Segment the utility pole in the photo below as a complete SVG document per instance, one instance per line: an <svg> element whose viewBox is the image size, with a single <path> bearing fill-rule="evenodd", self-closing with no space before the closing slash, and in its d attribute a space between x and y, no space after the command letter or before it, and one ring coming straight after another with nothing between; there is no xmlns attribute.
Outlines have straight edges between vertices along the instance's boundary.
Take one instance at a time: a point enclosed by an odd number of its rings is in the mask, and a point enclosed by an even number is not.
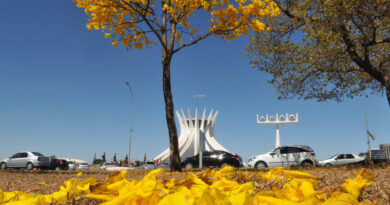
<svg viewBox="0 0 390 205"><path fill-rule="evenodd" d="M128 159L129 161L128 165L130 168L131 162L130 164L131 158L131 149L132 133L133 132L132 125L133 118L134 106L133 99L134 97L132 89L128 81L125 81L125 83L128 87L130 91L131 97L131 106L130 123L130 131L129 142Z"/></svg>
<svg viewBox="0 0 390 205"><path fill-rule="evenodd" d="M370 138L368 129L367 114L366 109L366 105L363 100L364 110L364 115L365 119L364 123L365 125L367 138L368 150L368 157L370 161L371 159L371 153Z"/></svg>

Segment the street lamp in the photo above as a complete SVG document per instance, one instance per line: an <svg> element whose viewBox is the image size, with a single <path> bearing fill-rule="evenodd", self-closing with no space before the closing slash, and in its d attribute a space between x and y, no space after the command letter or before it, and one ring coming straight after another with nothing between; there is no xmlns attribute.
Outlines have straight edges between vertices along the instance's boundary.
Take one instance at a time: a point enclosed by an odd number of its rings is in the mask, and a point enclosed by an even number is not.
<svg viewBox="0 0 390 205"><path fill-rule="evenodd" d="M125 81L125 83L129 88L131 95L131 107L130 111L131 109L130 120L130 130L129 143L128 160L128 165L130 168L131 154L130 156L131 150L131 146L132 130L133 132L132 126L133 112L134 108L133 101L133 92L131 87L128 81Z"/></svg>

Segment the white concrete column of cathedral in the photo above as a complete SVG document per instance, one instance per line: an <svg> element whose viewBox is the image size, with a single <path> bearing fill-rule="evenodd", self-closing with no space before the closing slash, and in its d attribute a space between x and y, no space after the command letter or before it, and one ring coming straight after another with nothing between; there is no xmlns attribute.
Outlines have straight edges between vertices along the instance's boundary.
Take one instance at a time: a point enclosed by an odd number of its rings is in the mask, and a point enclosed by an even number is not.
<svg viewBox="0 0 390 205"><path fill-rule="evenodd" d="M199 111L196 107L194 119L192 116L189 108L188 111L187 117L182 109L179 113L179 111L175 111L180 125L180 136L178 140L180 158L190 157L198 154L202 155L204 151L222 150L223 151L229 152L226 148L219 143L214 135L214 130L216 119L218 115L218 111L211 110L207 118L206 115L206 108L205 108L201 117L201 119L199 115ZM168 161L170 152L168 148L154 158L154 160L163 161Z"/></svg>
<svg viewBox="0 0 390 205"><path fill-rule="evenodd" d="M257 124L271 124L276 125L276 139L275 146L276 148L281 146L280 136L279 129L279 125L282 124L291 124L298 123L298 113L296 113L296 115L286 113L285 115L280 115L280 117L277 113L275 117L271 115L270 117L267 113L264 117L263 114L259 119L259 115L257 113Z"/></svg>

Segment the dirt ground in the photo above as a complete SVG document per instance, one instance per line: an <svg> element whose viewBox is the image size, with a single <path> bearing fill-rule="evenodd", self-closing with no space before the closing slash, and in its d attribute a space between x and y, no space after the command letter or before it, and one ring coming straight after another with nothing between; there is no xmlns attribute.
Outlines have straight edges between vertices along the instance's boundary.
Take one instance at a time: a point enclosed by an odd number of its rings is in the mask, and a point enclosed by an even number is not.
<svg viewBox="0 0 390 205"><path fill-rule="evenodd" d="M352 166L329 168L294 168L302 171L307 172L317 177L319 181L317 189L324 190L334 190L346 181L344 179L353 178L359 173L360 168L365 168L371 171L375 177L373 183L361 194L361 201L368 202L373 202L379 204L390 205L390 167L387 163L386 165L378 165L374 167L364 166ZM59 187L66 181L73 177L78 172L72 171L45 171L7 170L6 171L0 170L0 189L6 192L18 190L28 192L32 192L40 187L39 183L44 182L48 185L44 187L41 191L42 194L48 194L59 190ZM86 179L92 176L100 182L104 182L106 177L113 174L113 172L105 171L101 171L96 169L92 169L88 171L84 171L84 175L80 179ZM139 170L130 170L126 176L128 180L141 179L149 171ZM238 173L249 172L254 176L258 171L268 171L266 170L249 170L241 169ZM180 179L185 175L185 172L181 173L175 173L170 176ZM96 204L96 202L84 202L80 204ZM238 178L238 182L244 182ZM250 181L254 179L246 179ZM261 181L256 184L262 183Z"/></svg>

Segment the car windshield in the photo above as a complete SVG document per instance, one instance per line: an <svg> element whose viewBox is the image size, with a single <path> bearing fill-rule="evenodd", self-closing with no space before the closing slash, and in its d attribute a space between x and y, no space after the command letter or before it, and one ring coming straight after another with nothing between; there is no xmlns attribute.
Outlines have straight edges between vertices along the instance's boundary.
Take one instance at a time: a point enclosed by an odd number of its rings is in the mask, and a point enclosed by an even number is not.
<svg viewBox="0 0 390 205"><path fill-rule="evenodd" d="M88 163L80 163L80 165L88 165Z"/></svg>
<svg viewBox="0 0 390 205"><path fill-rule="evenodd" d="M42 153L37 152L33 152L31 153L35 156L43 156L41 157L45 156L41 154Z"/></svg>
<svg viewBox="0 0 390 205"><path fill-rule="evenodd" d="M333 155L330 157L328 158L331 159L339 155L340 154L337 154Z"/></svg>

